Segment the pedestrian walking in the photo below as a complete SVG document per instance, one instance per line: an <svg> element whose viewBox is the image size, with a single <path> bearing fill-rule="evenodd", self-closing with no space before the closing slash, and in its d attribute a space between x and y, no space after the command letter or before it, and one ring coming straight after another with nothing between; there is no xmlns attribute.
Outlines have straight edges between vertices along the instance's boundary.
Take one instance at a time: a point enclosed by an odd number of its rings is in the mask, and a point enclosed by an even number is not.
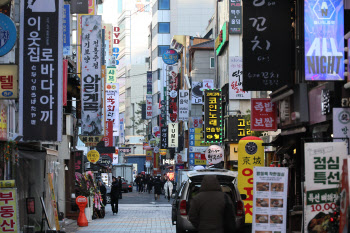
<svg viewBox="0 0 350 233"><path fill-rule="evenodd" d="M106 188L102 183L102 181L98 181L98 184L102 199L103 206L105 207L107 203L106 194L107 190Z"/></svg>
<svg viewBox="0 0 350 233"><path fill-rule="evenodd" d="M139 186L140 178L140 174L138 174L135 179L136 187L138 193L139 191Z"/></svg>
<svg viewBox="0 0 350 233"><path fill-rule="evenodd" d="M118 180L119 190L119 199L122 199L122 181L121 176L118 176Z"/></svg>
<svg viewBox="0 0 350 233"><path fill-rule="evenodd" d="M148 185L147 184L148 193L150 194L152 191L153 184L153 180L152 176L149 176Z"/></svg>
<svg viewBox="0 0 350 233"><path fill-rule="evenodd" d="M167 176L167 180L164 185L165 195L165 196L168 200L169 203L170 201L170 200L173 190L173 185L169 178Z"/></svg>
<svg viewBox="0 0 350 233"><path fill-rule="evenodd" d="M234 213L234 206L232 201L230 197L222 191L219 182L215 176L211 175L206 175L203 179L199 192L192 200L190 204L189 215L188 213L189 220L198 231L198 233L223 233L234 232L235 228Z"/></svg>
<svg viewBox="0 0 350 233"><path fill-rule="evenodd" d="M159 199L162 191L162 185L159 177L156 177L154 181L154 190L155 200Z"/></svg>
<svg viewBox="0 0 350 233"><path fill-rule="evenodd" d="M119 183L116 177L113 176L112 179L111 196L111 203L113 215L118 213L118 209L119 193Z"/></svg>
<svg viewBox="0 0 350 233"><path fill-rule="evenodd" d="M141 174L139 184L139 192L143 193L144 191L144 182L145 178L144 178L143 174Z"/></svg>

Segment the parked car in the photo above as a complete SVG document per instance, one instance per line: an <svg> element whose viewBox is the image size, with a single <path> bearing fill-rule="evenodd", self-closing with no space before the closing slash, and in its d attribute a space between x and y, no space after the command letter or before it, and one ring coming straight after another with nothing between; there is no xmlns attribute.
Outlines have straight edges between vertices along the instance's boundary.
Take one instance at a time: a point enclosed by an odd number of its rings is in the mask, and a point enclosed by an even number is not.
<svg viewBox="0 0 350 233"><path fill-rule="evenodd" d="M122 179L122 191L127 192L125 193L130 192L132 192L133 186L132 188L132 183L130 183L126 180L124 178L120 178Z"/></svg>
<svg viewBox="0 0 350 233"><path fill-rule="evenodd" d="M176 233L191 232L196 231L194 227L188 219L188 214L190 206L191 198L195 196L198 192L201 186L202 178L203 180L204 175L216 175L218 179L221 186L223 192L227 193L231 198L234 204L235 208L235 212L233 221L236 221L236 230L240 230L244 228L245 220L244 204L243 200L247 198L245 194L240 195L237 187L237 183L236 179L238 174L239 173L223 169L214 169L210 168L212 169L207 169L192 171L188 173L189 180L183 182L177 190L172 196L174 200L172 204L172 224L176 226Z"/></svg>

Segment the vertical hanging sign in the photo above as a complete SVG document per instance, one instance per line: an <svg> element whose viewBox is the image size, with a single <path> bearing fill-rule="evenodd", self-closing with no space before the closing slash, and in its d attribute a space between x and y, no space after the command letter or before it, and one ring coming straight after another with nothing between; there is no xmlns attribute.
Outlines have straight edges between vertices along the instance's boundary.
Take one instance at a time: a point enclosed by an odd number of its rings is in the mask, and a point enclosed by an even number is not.
<svg viewBox="0 0 350 233"><path fill-rule="evenodd" d="M146 119L151 119L152 117L152 95L146 95Z"/></svg>
<svg viewBox="0 0 350 233"><path fill-rule="evenodd" d="M291 25L290 15L291 5L290 1L244 1L243 14L243 62L244 66L243 73L243 91L273 91L291 82L291 33Z"/></svg>
<svg viewBox="0 0 350 233"><path fill-rule="evenodd" d="M168 127L168 147L173 148L179 147L178 146L178 136L179 138L178 131L178 123L169 123Z"/></svg>
<svg viewBox="0 0 350 233"><path fill-rule="evenodd" d="M312 81L328 81L335 80L344 81L344 11L343 0L309 0L304 2L304 32L305 64L305 80Z"/></svg>
<svg viewBox="0 0 350 233"><path fill-rule="evenodd" d="M229 34L241 34L242 32L242 11L241 0L230 0L229 3Z"/></svg>
<svg viewBox="0 0 350 233"><path fill-rule="evenodd" d="M180 90L179 93L179 120L182 121L188 121L189 117L189 91L187 90Z"/></svg>
<svg viewBox="0 0 350 233"><path fill-rule="evenodd" d="M243 91L243 76L242 57L229 57L229 99L250 99L251 97L251 92L245 91Z"/></svg>
<svg viewBox="0 0 350 233"><path fill-rule="evenodd" d="M147 94L152 94L152 71L147 71Z"/></svg>
<svg viewBox="0 0 350 233"><path fill-rule="evenodd" d="M82 94L81 100L82 104L81 110L82 114L81 121L82 119L82 135L102 135L102 126L101 121L102 117L101 100L101 50L102 46L101 29L101 16L93 15L83 15L82 18L82 82L81 94Z"/></svg>
<svg viewBox="0 0 350 233"><path fill-rule="evenodd" d="M167 149L168 147L168 128L166 125L165 127L161 127L161 144L160 148L163 149Z"/></svg>
<svg viewBox="0 0 350 233"><path fill-rule="evenodd" d="M205 142L216 143L220 143L222 140L222 120L223 122L222 115L222 102L221 89L208 89L204 91L204 130L203 128L204 134L204 138Z"/></svg>
<svg viewBox="0 0 350 233"><path fill-rule="evenodd" d="M65 4L64 6L63 21L63 54L64 56L68 56L71 54L70 51L70 14L70 6L69 4Z"/></svg>
<svg viewBox="0 0 350 233"><path fill-rule="evenodd" d="M105 99L105 110L106 122L110 122L109 121L113 122L113 136L119 136L119 108L119 84L117 83L106 83L105 94L106 98Z"/></svg>
<svg viewBox="0 0 350 233"><path fill-rule="evenodd" d="M62 1L56 0L47 1L43 1L32 4L31 1L21 1L20 44L20 126L20 130L23 135L23 140L40 141L61 141L62 129L62 82L63 77L62 70L63 49L62 10L63 8Z"/></svg>

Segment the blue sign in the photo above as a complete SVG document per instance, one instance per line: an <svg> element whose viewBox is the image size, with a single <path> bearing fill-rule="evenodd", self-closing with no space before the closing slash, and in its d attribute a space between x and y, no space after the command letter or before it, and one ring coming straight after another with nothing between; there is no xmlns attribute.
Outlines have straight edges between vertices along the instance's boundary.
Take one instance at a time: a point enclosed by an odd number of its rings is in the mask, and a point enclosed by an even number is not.
<svg viewBox="0 0 350 233"><path fill-rule="evenodd" d="M190 165L194 165L195 164L195 160L194 159L190 159L189 162Z"/></svg>
<svg viewBox="0 0 350 233"><path fill-rule="evenodd" d="M69 56L70 54L70 6L69 4L65 4L64 6L63 21L63 55L65 56Z"/></svg>
<svg viewBox="0 0 350 233"><path fill-rule="evenodd" d="M304 2L304 15L305 53L305 80L312 81L326 81L335 80L344 81L344 11L343 0L309 0Z"/></svg>
<svg viewBox="0 0 350 233"><path fill-rule="evenodd" d="M195 135L194 134L190 134L189 137L190 140L195 140Z"/></svg>
<svg viewBox="0 0 350 233"><path fill-rule="evenodd" d="M13 21L7 16L4 14L0 13L0 57L5 55L10 52L15 44L17 38L17 34L15 25Z"/></svg>
<svg viewBox="0 0 350 233"><path fill-rule="evenodd" d="M196 158L195 157L195 154L193 153L189 153L189 157L192 159Z"/></svg>
<svg viewBox="0 0 350 233"><path fill-rule="evenodd" d="M178 62L178 54L175 50L171 49L168 49L162 56L163 62L168 65L172 65Z"/></svg>
<svg viewBox="0 0 350 233"><path fill-rule="evenodd" d="M13 92L11 91L3 91L2 94L3 97L11 97L13 94Z"/></svg>
<svg viewBox="0 0 350 233"><path fill-rule="evenodd" d="M189 145L191 146L195 146L195 141L189 141Z"/></svg>
<svg viewBox="0 0 350 233"><path fill-rule="evenodd" d="M195 128L189 128L189 133L195 133Z"/></svg>

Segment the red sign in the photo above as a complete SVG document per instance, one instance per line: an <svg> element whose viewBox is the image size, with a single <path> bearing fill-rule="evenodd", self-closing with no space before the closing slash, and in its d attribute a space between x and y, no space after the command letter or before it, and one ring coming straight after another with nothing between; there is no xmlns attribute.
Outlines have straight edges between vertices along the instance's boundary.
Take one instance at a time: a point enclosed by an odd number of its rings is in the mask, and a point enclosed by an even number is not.
<svg viewBox="0 0 350 233"><path fill-rule="evenodd" d="M110 147L114 146L113 139L113 121L107 121L105 122L106 127L105 132L105 137L103 137L102 141L106 142L105 143L105 147Z"/></svg>
<svg viewBox="0 0 350 233"><path fill-rule="evenodd" d="M255 98L257 99L251 99L251 130L254 131L276 131L277 129L277 124L276 120L277 116L276 111L276 105L273 103L271 103L271 99L265 98L259 99Z"/></svg>
<svg viewBox="0 0 350 233"><path fill-rule="evenodd" d="M146 147L149 147L149 143L144 142L143 145L143 150L146 150Z"/></svg>
<svg viewBox="0 0 350 233"><path fill-rule="evenodd" d="M68 61L69 60L65 59L63 61L63 87L62 85L63 89L63 106L67 106L67 90L68 74Z"/></svg>
<svg viewBox="0 0 350 233"><path fill-rule="evenodd" d="M118 45L120 42L119 38L118 40L120 33L120 28L118 27L114 27L113 29L113 33L114 37L113 42L114 45Z"/></svg>

